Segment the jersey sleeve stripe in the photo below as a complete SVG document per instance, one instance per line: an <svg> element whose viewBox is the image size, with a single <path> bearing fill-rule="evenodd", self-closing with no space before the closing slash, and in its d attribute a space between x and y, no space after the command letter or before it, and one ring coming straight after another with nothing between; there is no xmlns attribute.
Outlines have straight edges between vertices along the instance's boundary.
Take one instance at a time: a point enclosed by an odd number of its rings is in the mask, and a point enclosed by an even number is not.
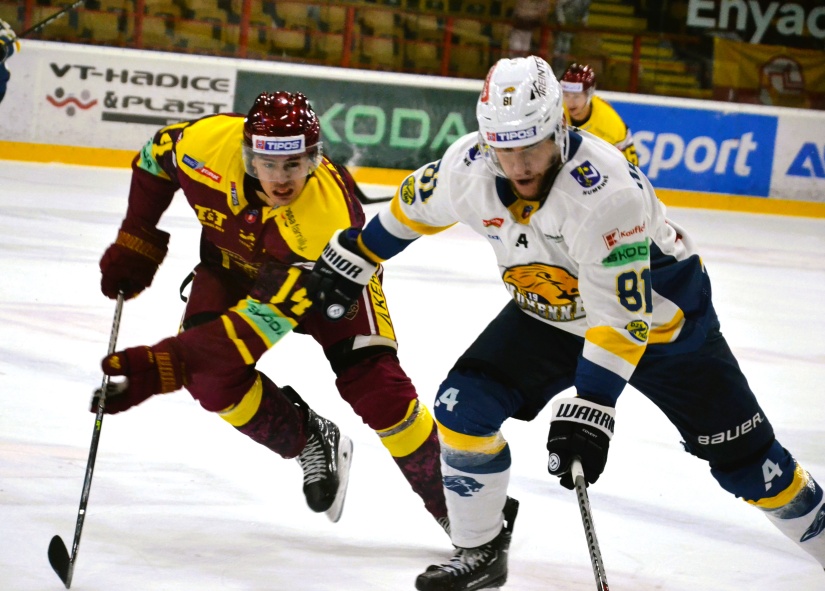
<svg viewBox="0 0 825 591"><path fill-rule="evenodd" d="M404 212L400 204L400 201L397 196L390 202L390 211L395 218L405 226L419 234L426 235L432 235L452 227L455 223L445 226L433 226L420 222L415 221L409 218Z"/></svg>
<svg viewBox="0 0 825 591"><path fill-rule="evenodd" d="M646 348L646 342L633 342L620 332L613 327L609 326L596 326L588 329L585 334L585 347L590 344L603 350L609 354L620 358L635 368Z"/></svg>
<svg viewBox="0 0 825 591"><path fill-rule="evenodd" d="M245 364L250 365L255 361L249 350L243 340L239 338L231 321L226 315L222 315L221 319L228 337L235 346L242 358Z"/></svg>
<svg viewBox="0 0 825 591"><path fill-rule="evenodd" d="M685 322L684 313L673 305L675 309L675 313L672 319L667 323L654 327L650 332L648 342L649 344L657 343L659 344L672 342L678 337Z"/></svg>

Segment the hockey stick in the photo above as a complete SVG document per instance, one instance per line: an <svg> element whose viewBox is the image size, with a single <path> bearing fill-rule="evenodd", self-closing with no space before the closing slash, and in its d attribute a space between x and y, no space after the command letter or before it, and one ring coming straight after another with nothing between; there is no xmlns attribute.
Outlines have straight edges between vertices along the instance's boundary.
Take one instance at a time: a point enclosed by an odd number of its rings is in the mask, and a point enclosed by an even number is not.
<svg viewBox="0 0 825 591"><path fill-rule="evenodd" d="M85 0L76 0L75 2L36 24L18 35L18 38L23 38L32 33L36 32L44 27L48 24L72 10L85 2Z"/></svg>
<svg viewBox="0 0 825 591"><path fill-rule="evenodd" d="M608 584L594 525L582 466L579 458L575 457L571 464L571 472L575 485L575 489L580 510L597 587L597 591L609 591Z"/></svg>
<svg viewBox="0 0 825 591"><path fill-rule="evenodd" d="M371 204L387 202L393 199L393 195L377 197L368 197L363 191L357 183L354 183L355 194L358 200L362 204Z"/></svg>
<svg viewBox="0 0 825 591"><path fill-rule="evenodd" d="M361 193L358 197L358 199L361 203L366 205L380 203L388 202L392 200L394 195L385 196L377 197L369 197Z"/></svg>
<svg viewBox="0 0 825 591"><path fill-rule="evenodd" d="M48 550L48 556L50 564L62 581L68 590L70 587L82 529L84 522L96 457L105 406L105 400L110 377L104 374L99 396L97 400L98 407L93 432L77 519L71 555L70 557L65 544L58 534L51 539ZM109 341L108 354L112 354L115 350L124 298L123 292L119 292Z"/></svg>

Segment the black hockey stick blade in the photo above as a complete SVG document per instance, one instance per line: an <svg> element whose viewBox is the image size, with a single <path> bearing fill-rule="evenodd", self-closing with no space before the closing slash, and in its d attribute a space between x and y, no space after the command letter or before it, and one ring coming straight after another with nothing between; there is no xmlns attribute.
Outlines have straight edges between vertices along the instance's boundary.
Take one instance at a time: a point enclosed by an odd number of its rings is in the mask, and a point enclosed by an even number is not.
<svg viewBox="0 0 825 591"><path fill-rule="evenodd" d="M72 563L67 548L59 535L55 535L50 542L48 550L48 556L50 564L61 580L67 589L70 588L72 569Z"/></svg>
<svg viewBox="0 0 825 591"><path fill-rule="evenodd" d="M370 204L387 202L393 199L393 195L376 197L370 197L366 195L357 183L354 183L354 189L355 195L359 202L366 205Z"/></svg>
<svg viewBox="0 0 825 591"><path fill-rule="evenodd" d="M383 196L377 197L369 197L363 194L357 198L361 203L367 205L372 204L389 202L393 199L394 195Z"/></svg>

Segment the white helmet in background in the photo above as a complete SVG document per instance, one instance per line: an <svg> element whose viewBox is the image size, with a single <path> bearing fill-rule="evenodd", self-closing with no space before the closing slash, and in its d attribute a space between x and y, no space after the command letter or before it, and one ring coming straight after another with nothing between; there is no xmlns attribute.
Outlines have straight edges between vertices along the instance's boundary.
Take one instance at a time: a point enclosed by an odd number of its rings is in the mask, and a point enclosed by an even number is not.
<svg viewBox="0 0 825 591"><path fill-rule="evenodd" d="M536 55L524 58L500 59L489 71L477 104L476 114L479 127L480 145L486 161L496 175L505 176L493 148L513 148L529 146L551 137L559 147L562 165L568 158L568 135L564 117L561 87L547 62Z"/></svg>

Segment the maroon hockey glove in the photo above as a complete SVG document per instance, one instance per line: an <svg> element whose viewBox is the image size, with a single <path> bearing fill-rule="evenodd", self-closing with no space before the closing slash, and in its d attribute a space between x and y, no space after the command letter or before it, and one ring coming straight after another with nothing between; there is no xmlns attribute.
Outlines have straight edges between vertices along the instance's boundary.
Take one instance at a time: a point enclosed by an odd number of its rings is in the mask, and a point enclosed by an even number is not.
<svg viewBox="0 0 825 591"><path fill-rule="evenodd" d="M125 299L131 299L151 285L153 278L167 251L169 234L156 228L146 228L124 219L115 242L108 247L100 262L101 278L101 290L104 295L116 300L119 290L123 290Z"/></svg>
<svg viewBox="0 0 825 591"><path fill-rule="evenodd" d="M115 414L126 410L144 401L155 394L174 392L186 384L184 363L179 352L179 346L175 338L168 338L151 347L145 346L131 348L109 355L102 360L103 373L109 376L125 376L126 380L117 383L109 382L104 413ZM97 412L98 391L92 401L91 412Z"/></svg>
<svg viewBox="0 0 825 591"><path fill-rule="evenodd" d="M615 409L578 397L553 400L552 415L547 445L548 454L548 473L560 477L561 485L572 490L574 485L570 469L573 457L579 457L587 484L596 483L606 464L610 440L613 434L615 421Z"/></svg>

